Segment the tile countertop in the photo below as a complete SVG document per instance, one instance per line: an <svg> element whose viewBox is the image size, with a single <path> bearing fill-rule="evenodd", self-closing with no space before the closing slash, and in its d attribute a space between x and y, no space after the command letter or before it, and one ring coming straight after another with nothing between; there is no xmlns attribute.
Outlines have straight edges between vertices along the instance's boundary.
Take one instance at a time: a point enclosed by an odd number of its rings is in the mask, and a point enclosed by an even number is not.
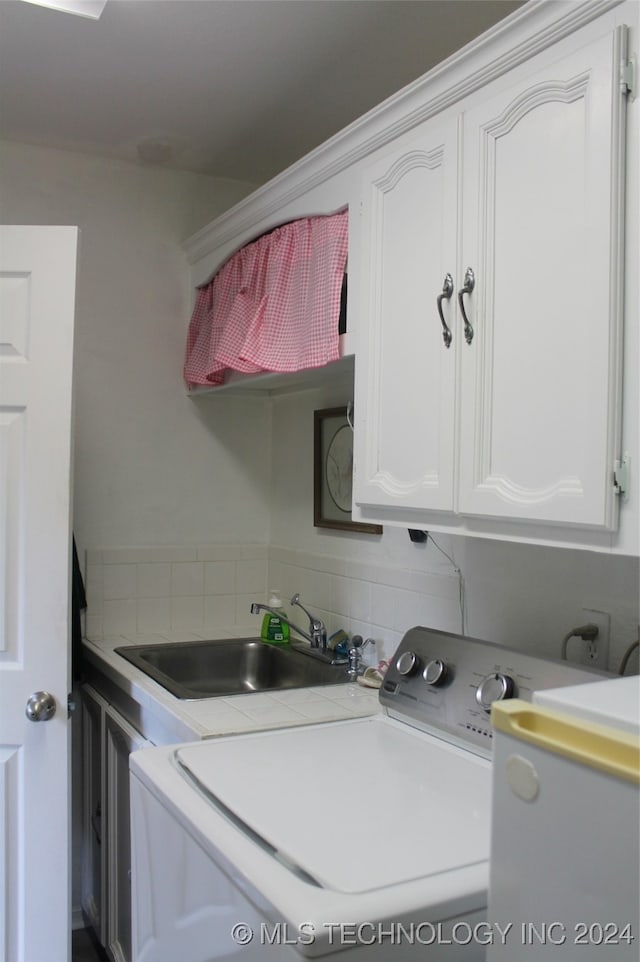
<svg viewBox="0 0 640 962"><path fill-rule="evenodd" d="M99 641L84 640L84 655L87 661L139 707L142 733L153 741L184 741L252 731L295 726L367 716L380 711L377 690L353 683L187 700L180 700L116 653L114 649L120 646L202 640L202 636L181 633L169 635L154 634L113 636ZM221 640L233 637L255 637L255 625L243 631L236 626L232 629L220 629L207 640ZM153 737L156 731L170 733L165 736Z"/></svg>

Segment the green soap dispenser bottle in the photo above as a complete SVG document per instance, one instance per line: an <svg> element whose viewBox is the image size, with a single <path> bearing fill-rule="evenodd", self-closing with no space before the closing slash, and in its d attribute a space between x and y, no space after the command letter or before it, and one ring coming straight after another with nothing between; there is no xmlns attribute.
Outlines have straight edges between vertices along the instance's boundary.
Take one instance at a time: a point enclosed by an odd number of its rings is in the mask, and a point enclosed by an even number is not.
<svg viewBox="0 0 640 962"><path fill-rule="evenodd" d="M263 618L261 632L261 638L263 642L280 645L289 643L290 634L289 631L289 625L277 614L266 612ZM270 589L269 606L276 611L285 615L282 605L279 589Z"/></svg>

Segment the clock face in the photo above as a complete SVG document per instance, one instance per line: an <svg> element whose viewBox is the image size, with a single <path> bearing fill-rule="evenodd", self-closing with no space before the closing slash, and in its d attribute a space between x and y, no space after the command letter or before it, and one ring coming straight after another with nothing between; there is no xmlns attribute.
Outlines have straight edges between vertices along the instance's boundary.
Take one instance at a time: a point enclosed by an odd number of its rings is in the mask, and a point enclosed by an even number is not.
<svg viewBox="0 0 640 962"><path fill-rule="evenodd" d="M341 511L347 514L351 513L352 501L353 445L352 431L348 425L342 425L335 433L329 443L325 463L325 476L328 492L336 507Z"/></svg>

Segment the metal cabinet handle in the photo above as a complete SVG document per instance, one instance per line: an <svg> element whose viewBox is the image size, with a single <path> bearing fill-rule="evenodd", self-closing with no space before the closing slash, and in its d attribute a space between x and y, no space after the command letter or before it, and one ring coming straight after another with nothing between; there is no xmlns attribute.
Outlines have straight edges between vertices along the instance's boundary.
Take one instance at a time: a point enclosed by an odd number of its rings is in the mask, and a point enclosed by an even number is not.
<svg viewBox="0 0 640 962"><path fill-rule="evenodd" d="M439 315L443 329L442 333L446 349L450 347L452 339L452 334L446 322L443 314L442 305L443 299L450 299L454 290L454 285L452 275L448 272L445 276L442 291L437 298L437 306Z"/></svg>
<svg viewBox="0 0 640 962"><path fill-rule="evenodd" d="M461 313L463 318L465 331L465 338L468 344L471 344L474 336L474 330L468 318L465 310L463 298L464 294L471 294L475 286L475 276L473 270L469 267L466 271L464 278L464 284L458 293L458 301Z"/></svg>
<svg viewBox="0 0 640 962"><path fill-rule="evenodd" d="M92 814L90 819L92 828L98 845L101 845L101 805L98 803L95 814Z"/></svg>

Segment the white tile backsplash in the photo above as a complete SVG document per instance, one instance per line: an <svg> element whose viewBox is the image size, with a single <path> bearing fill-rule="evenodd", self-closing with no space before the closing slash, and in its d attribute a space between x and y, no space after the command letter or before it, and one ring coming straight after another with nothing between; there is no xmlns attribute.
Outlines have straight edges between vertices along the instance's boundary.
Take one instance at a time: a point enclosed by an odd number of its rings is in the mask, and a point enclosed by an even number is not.
<svg viewBox="0 0 640 962"><path fill-rule="evenodd" d="M85 556L85 582L88 604L85 620L85 634L97 640L114 633L161 632L201 634L222 626L251 624L250 603L254 600L267 600L268 549L266 545L246 545L209 544L201 546L155 546L107 549L97 548L88 549Z"/></svg>
<svg viewBox="0 0 640 962"><path fill-rule="evenodd" d="M162 633L171 630L171 600L168 596L163 598L155 597L137 599L137 632L157 632Z"/></svg>
<svg viewBox="0 0 640 962"><path fill-rule="evenodd" d="M121 599L113 600L105 599L103 606L103 631L105 635L120 634L131 630L132 626L136 626L137 631L137 602L135 598L133 599Z"/></svg>
<svg viewBox="0 0 640 962"><path fill-rule="evenodd" d="M150 563L139 563L137 572L138 580L137 585L139 597L147 598L168 598L171 593L171 564L163 562Z"/></svg>
<svg viewBox="0 0 640 962"><path fill-rule="evenodd" d="M244 558L236 563L236 588L239 593L263 594L267 587L267 559L254 559Z"/></svg>
<svg viewBox="0 0 640 962"><path fill-rule="evenodd" d="M179 596L203 596L204 592L204 564L201 562L183 562L171 564L171 593L172 597Z"/></svg>
<svg viewBox="0 0 640 962"><path fill-rule="evenodd" d="M137 597L137 566L134 564L116 564L114 565L106 565L104 569L103 583L104 597L105 600L123 599L129 599Z"/></svg>
<svg viewBox="0 0 640 962"><path fill-rule="evenodd" d="M196 549L197 559L201 561L216 561L229 562L237 560L242 557L242 550L244 546L240 545L214 544L201 546ZM258 548L263 546L249 546Z"/></svg>
<svg viewBox="0 0 640 962"><path fill-rule="evenodd" d="M388 628L392 628L397 622L397 591L390 587L385 585L375 585L375 589L372 593L371 606L371 620L376 624Z"/></svg>
<svg viewBox="0 0 640 962"><path fill-rule="evenodd" d="M157 546L141 550L139 560L142 561L149 561L154 563L169 562L177 563L182 562L191 562L199 560L198 555L198 550L196 546L170 546Z"/></svg>
<svg viewBox="0 0 640 962"><path fill-rule="evenodd" d="M209 595L204 597L204 632L207 633L226 626L236 624L236 598L235 594L229 594L227 595Z"/></svg>
<svg viewBox="0 0 640 962"><path fill-rule="evenodd" d="M205 595L230 595L235 593L236 589L236 562L225 560L205 562L204 573L204 591Z"/></svg>
<svg viewBox="0 0 640 962"><path fill-rule="evenodd" d="M288 604L293 593L300 592L302 603L324 620L329 635L340 629L375 639L363 655L367 665L391 656L407 629L419 624L451 632L462 631L459 571L439 556L415 552L403 563L383 556L380 564L279 546L218 544L87 550L85 561L85 581L88 603L84 629L89 637L99 641L104 635L143 632L172 632L176 638L199 637L220 628L237 626L242 633L259 634L261 617L250 615L251 601L268 601L269 587L280 588L285 609L301 627L306 627L306 615ZM623 652L638 633L638 559L593 557L584 552L562 552L519 545L453 539L450 548L465 577L465 632L476 637L558 658L561 638L573 625L583 623L585 606L611 613L610 671L617 671ZM628 670L638 670L635 655Z"/></svg>
<svg viewBox="0 0 640 962"><path fill-rule="evenodd" d="M87 563L85 571L85 591L89 609L93 615L98 615L102 616L103 612L104 594L104 566L101 559L99 563L94 563L95 559L91 563Z"/></svg>
<svg viewBox="0 0 640 962"><path fill-rule="evenodd" d="M256 615L252 615L250 611L252 602L260 601L262 597L266 603L268 601L266 589L261 592L254 592L250 594L237 593L235 597L235 616L234 623L239 624L248 624L253 623L255 627L255 633L259 634L263 617L263 613Z"/></svg>
<svg viewBox="0 0 640 962"><path fill-rule="evenodd" d="M196 596L174 597L170 598L171 612L171 630L176 631L187 631L201 633L204 629L204 596Z"/></svg>

